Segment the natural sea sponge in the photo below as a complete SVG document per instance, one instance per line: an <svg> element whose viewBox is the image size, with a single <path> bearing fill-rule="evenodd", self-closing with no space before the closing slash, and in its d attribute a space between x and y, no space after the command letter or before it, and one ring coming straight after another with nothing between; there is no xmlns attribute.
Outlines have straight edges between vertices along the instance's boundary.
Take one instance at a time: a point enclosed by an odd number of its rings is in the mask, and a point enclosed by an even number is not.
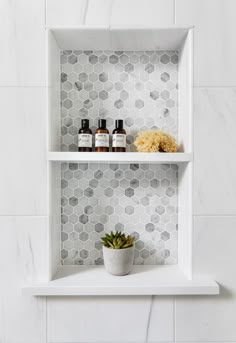
<svg viewBox="0 0 236 343"><path fill-rule="evenodd" d="M164 132L160 131L145 131L138 133L138 134L134 142L134 144L136 147L138 152L176 152L177 150L177 146L175 138L174 138L170 135Z"/></svg>

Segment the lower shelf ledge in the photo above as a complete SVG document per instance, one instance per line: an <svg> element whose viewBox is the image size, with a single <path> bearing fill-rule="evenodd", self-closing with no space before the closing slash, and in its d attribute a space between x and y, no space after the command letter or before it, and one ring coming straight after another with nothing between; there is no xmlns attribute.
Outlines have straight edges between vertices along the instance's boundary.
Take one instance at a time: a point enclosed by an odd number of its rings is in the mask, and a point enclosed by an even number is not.
<svg viewBox="0 0 236 343"><path fill-rule="evenodd" d="M131 274L122 277L109 275L105 270L103 266L64 266L59 268L54 280L46 283L39 283L23 287L22 291L24 295L43 296L118 296L153 295L214 295L219 294L219 286L215 281L203 279L189 280L186 277L177 266L134 266Z"/></svg>

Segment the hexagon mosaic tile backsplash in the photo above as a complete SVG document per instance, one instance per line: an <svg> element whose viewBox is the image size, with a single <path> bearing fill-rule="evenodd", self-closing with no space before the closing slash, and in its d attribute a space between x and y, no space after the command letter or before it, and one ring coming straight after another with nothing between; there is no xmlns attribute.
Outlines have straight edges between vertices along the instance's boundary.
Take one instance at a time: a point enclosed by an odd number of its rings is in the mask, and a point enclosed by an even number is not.
<svg viewBox="0 0 236 343"><path fill-rule="evenodd" d="M78 141L77 133L81 125L81 118L89 118L92 131L96 131L98 119L103 118L107 120L107 127L111 133L114 128L115 119L123 119L125 128L127 132L127 151L136 151L133 143L135 135L141 130L150 129L160 129L174 135L177 139L177 109L178 87L178 52L174 51L115 51L73 51L67 50L61 52L61 114L62 118L61 137L62 151L77 151Z"/></svg>
<svg viewBox="0 0 236 343"><path fill-rule="evenodd" d="M131 233L136 236L135 251L135 264L175 264L177 260L178 215L177 210L177 165L120 164L92 164L62 163L62 178L61 182L62 192L61 202L62 206L62 248L61 252L62 264L103 264L101 243L100 238L104 233L116 229Z"/></svg>
<svg viewBox="0 0 236 343"><path fill-rule="evenodd" d="M100 238L104 233L116 229L131 233L136 236L134 264L177 264L178 228L178 206L177 193L178 171L177 165L117 164L91 164L63 163L61 185L62 199L61 263L65 265L78 264L103 264L102 249ZM161 129L177 137L178 114L177 109L178 87L178 51L68 51L61 51L61 151L77 151L78 133L82 118L89 118L92 132L95 132L99 118L107 119L107 126L111 135L116 119L123 119L127 135L127 151L136 151L133 143L135 135L141 130L152 129Z"/></svg>

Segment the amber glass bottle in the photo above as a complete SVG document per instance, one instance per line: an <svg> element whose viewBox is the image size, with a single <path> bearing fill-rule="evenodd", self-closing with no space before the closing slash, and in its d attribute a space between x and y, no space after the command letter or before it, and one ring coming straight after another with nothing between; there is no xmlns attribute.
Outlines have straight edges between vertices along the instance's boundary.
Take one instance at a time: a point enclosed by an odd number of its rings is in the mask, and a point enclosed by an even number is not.
<svg viewBox="0 0 236 343"><path fill-rule="evenodd" d="M98 127L95 134L95 151L98 152L109 152L109 132L107 128L106 127L106 120L104 119L99 119L98 122Z"/></svg>
<svg viewBox="0 0 236 343"><path fill-rule="evenodd" d="M92 132L90 128L89 127L89 120L87 119L82 119L81 122L81 127L78 132L78 151L81 152L91 152L92 150Z"/></svg>
<svg viewBox="0 0 236 343"><path fill-rule="evenodd" d="M126 152L126 132L123 128L123 120L116 120L115 123L115 129L113 130L112 137L112 151L115 152Z"/></svg>

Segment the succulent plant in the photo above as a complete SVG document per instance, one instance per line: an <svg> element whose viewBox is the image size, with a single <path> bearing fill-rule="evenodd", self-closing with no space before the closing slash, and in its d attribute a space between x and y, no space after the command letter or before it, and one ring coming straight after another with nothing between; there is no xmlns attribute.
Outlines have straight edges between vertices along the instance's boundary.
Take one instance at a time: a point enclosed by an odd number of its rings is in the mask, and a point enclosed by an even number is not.
<svg viewBox="0 0 236 343"><path fill-rule="evenodd" d="M108 248L115 249L123 249L131 247L134 245L135 237L131 236L132 235L127 235L124 233L122 233L119 231L114 232L113 234L112 230L109 234L105 234L101 239L103 245Z"/></svg>

